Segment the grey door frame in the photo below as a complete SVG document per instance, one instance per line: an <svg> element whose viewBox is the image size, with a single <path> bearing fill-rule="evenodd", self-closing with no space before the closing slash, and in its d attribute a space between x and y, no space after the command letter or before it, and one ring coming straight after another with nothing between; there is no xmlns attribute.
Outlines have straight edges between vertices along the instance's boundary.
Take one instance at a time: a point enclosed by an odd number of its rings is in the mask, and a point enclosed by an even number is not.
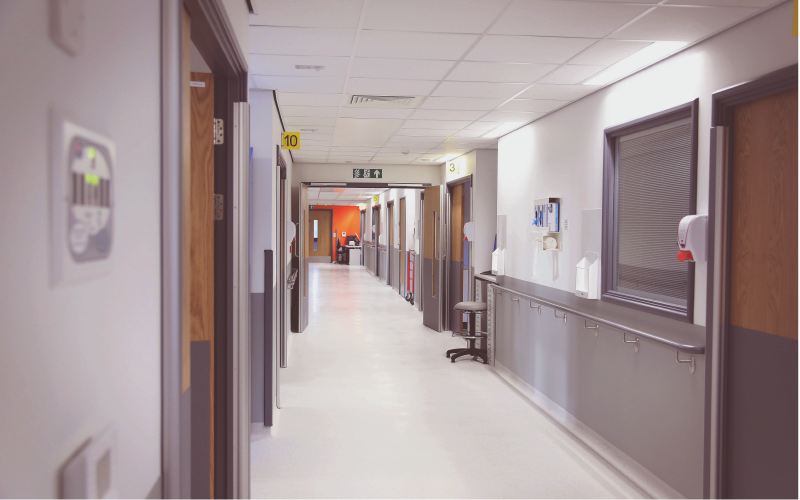
<svg viewBox="0 0 800 500"><path fill-rule="evenodd" d="M450 289L451 272L449 263L452 246L451 238L452 230L452 190L455 186L463 184L469 184L470 193L469 220L472 221L472 208L473 198L472 194L473 186L473 175L470 174L445 184L447 196L446 203L446 211L448 224L447 239L447 261L445 267L445 275L443 279L446 284L443 295L444 305L444 329L451 332L449 305L450 307L450 298L455 291ZM470 286L468 286L470 300L474 294L474 287L472 286L473 266L471 265L472 257L473 243L469 241L469 276Z"/></svg>

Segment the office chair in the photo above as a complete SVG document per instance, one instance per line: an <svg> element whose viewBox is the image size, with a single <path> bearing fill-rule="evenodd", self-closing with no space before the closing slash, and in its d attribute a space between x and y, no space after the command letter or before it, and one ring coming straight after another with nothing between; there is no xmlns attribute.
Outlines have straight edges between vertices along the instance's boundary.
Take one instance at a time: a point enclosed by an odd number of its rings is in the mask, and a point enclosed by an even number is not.
<svg viewBox="0 0 800 500"><path fill-rule="evenodd" d="M339 238L337 238L336 246L337 250L337 263L344 263L346 259L347 249L344 247L342 247L341 242Z"/></svg>

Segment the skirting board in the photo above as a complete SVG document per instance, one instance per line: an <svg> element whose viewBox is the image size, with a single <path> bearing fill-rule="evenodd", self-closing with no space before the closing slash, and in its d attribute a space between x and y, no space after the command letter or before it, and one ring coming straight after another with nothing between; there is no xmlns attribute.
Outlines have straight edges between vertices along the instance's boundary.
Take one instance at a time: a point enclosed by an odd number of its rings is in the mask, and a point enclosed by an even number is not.
<svg viewBox="0 0 800 500"><path fill-rule="evenodd" d="M494 366L490 367L495 373L500 378L547 415L553 421L589 449L600 459L624 478L635 488L641 491L643 496L653 498L674 498L681 499L685 497L662 480L573 416L561 407L500 363L496 361Z"/></svg>

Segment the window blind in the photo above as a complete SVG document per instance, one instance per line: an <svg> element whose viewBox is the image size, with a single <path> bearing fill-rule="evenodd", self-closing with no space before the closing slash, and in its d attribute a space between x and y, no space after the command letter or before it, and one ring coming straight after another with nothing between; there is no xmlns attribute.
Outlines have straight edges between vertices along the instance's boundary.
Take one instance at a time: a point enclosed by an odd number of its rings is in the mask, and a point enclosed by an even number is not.
<svg viewBox="0 0 800 500"><path fill-rule="evenodd" d="M691 213L692 125L690 120L686 119L638 133L620 137L617 143L618 202L617 207L617 250L616 289L620 292L682 306L687 306L688 280L688 264L678 261L676 255L678 250L676 241L678 224L683 217Z"/></svg>

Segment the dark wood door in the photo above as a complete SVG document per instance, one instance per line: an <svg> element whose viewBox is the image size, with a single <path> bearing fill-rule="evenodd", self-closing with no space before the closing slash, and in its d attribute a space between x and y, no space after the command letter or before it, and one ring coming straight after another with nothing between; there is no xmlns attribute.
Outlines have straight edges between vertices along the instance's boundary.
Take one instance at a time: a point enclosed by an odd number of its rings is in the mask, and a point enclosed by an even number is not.
<svg viewBox="0 0 800 500"><path fill-rule="evenodd" d="M387 205L387 242L388 244L386 249L387 257L387 276L386 280L388 285L394 286L393 281L395 264L392 257L394 245L394 202L389 202Z"/></svg>
<svg viewBox="0 0 800 500"><path fill-rule="evenodd" d="M399 271L399 277L400 281L398 290L401 295L405 295L407 279L406 274L406 222L406 198L401 198L399 202Z"/></svg>
<svg viewBox="0 0 800 500"><path fill-rule="evenodd" d="M438 331L442 331L442 313L443 309L442 292L442 276L443 272L442 255L446 253L443 240L445 241L443 232L441 228L443 199L441 186L433 186L424 189L423 220L423 246L421 282L423 306L423 325Z"/></svg>
<svg viewBox="0 0 800 500"><path fill-rule="evenodd" d="M798 319L798 201L798 136L797 119L798 101L796 88L735 106L731 131L730 183L729 312L725 343L727 347L726 361L723 457L723 496L731 498L798 498L798 365L797 361Z"/></svg>

